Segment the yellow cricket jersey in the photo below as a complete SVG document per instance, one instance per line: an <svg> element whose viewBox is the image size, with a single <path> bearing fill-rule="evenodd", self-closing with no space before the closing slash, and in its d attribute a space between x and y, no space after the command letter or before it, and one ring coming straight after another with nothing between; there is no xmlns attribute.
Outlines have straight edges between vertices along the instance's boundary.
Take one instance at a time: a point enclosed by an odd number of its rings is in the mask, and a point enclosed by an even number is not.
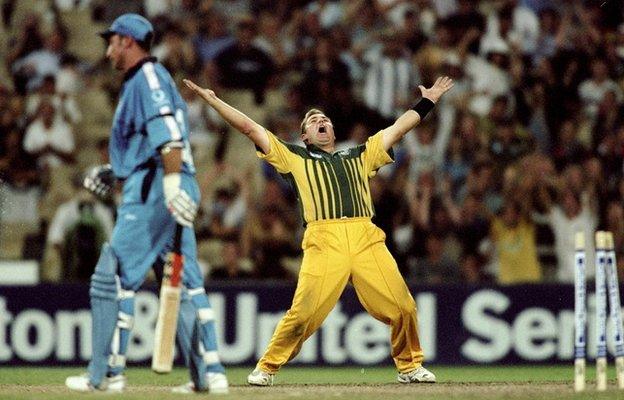
<svg viewBox="0 0 624 400"><path fill-rule="evenodd" d="M355 217L374 217L374 209L370 193L369 180L381 166L393 162L392 151L386 152L382 145L382 130L369 138L365 144L330 154L312 145L305 148L284 142L267 130L271 150L266 154L258 150L257 155L271 164L295 188L305 224L315 221Z"/></svg>
<svg viewBox="0 0 624 400"><path fill-rule="evenodd" d="M498 216L492 221L491 231L492 237L495 243L499 261L499 267L498 282L502 284L508 284L532 282L539 282L542 277L542 272L537 255L537 249L535 239L535 226L531 223L523 219L516 227L507 227Z"/></svg>

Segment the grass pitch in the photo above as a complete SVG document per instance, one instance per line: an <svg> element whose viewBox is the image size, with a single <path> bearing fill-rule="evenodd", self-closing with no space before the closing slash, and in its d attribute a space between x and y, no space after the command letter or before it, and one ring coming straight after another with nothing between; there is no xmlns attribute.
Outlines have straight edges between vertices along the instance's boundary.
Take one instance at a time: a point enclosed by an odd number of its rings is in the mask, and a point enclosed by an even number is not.
<svg viewBox="0 0 624 400"><path fill-rule="evenodd" d="M229 368L227 372L231 383L230 395L218 397L226 399L273 400L294 399L298 400L338 398L342 400L369 399L405 400L447 399L624 399L624 391L616 390L613 367L609 372L609 391L600 393L596 392L593 380L595 373L593 369L588 369L588 391L575 395L572 386L573 369L571 365L541 366L522 366L454 367L432 366L431 370L437 375L438 383L405 385L396 383L396 373L394 368L342 368L286 367L276 377L275 386L268 388L251 387L246 385L246 376L252 368ZM78 394L69 392L64 386L65 376L83 373L85 369L67 368L0 368L0 399L68 400L72 399L101 398L102 394ZM169 394L170 387L183 383L189 378L186 369L176 369L169 375L156 375L146 368L130 367L127 372L129 387L123 395L105 398L142 399L179 399L180 395ZM207 394L202 394L198 396L217 397Z"/></svg>

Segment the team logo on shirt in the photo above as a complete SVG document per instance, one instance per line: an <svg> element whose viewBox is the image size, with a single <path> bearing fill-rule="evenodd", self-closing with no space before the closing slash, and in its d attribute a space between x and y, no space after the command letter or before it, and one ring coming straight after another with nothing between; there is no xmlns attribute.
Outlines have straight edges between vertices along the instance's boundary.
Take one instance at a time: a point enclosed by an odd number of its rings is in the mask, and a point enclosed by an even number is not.
<svg viewBox="0 0 624 400"><path fill-rule="evenodd" d="M157 104L162 103L165 101L165 94L163 90L161 89L156 89L151 92L151 97L153 101Z"/></svg>

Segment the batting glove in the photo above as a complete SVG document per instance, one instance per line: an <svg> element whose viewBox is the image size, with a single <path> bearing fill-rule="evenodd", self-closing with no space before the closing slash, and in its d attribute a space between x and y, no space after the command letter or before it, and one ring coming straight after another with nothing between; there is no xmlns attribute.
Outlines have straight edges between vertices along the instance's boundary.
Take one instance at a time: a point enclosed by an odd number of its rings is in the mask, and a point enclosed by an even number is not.
<svg viewBox="0 0 624 400"><path fill-rule="evenodd" d="M110 164L95 166L89 170L83 180L83 186L92 193L101 198L104 199L108 197L115 183L115 177Z"/></svg>
<svg viewBox="0 0 624 400"><path fill-rule="evenodd" d="M178 173L169 173L164 176L163 181L163 188L166 207L178 223L185 226L192 227L197 213L198 207L197 203L180 187L181 179L181 175Z"/></svg>

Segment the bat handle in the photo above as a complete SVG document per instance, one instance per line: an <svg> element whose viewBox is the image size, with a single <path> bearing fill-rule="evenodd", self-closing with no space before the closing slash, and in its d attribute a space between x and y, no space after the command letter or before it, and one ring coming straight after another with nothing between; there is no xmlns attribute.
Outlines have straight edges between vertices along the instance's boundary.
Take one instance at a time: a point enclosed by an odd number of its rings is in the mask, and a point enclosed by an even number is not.
<svg viewBox="0 0 624 400"><path fill-rule="evenodd" d="M173 251L178 254L181 254L181 241L182 237L183 227L180 223L176 223L176 228L175 232L174 237Z"/></svg>

